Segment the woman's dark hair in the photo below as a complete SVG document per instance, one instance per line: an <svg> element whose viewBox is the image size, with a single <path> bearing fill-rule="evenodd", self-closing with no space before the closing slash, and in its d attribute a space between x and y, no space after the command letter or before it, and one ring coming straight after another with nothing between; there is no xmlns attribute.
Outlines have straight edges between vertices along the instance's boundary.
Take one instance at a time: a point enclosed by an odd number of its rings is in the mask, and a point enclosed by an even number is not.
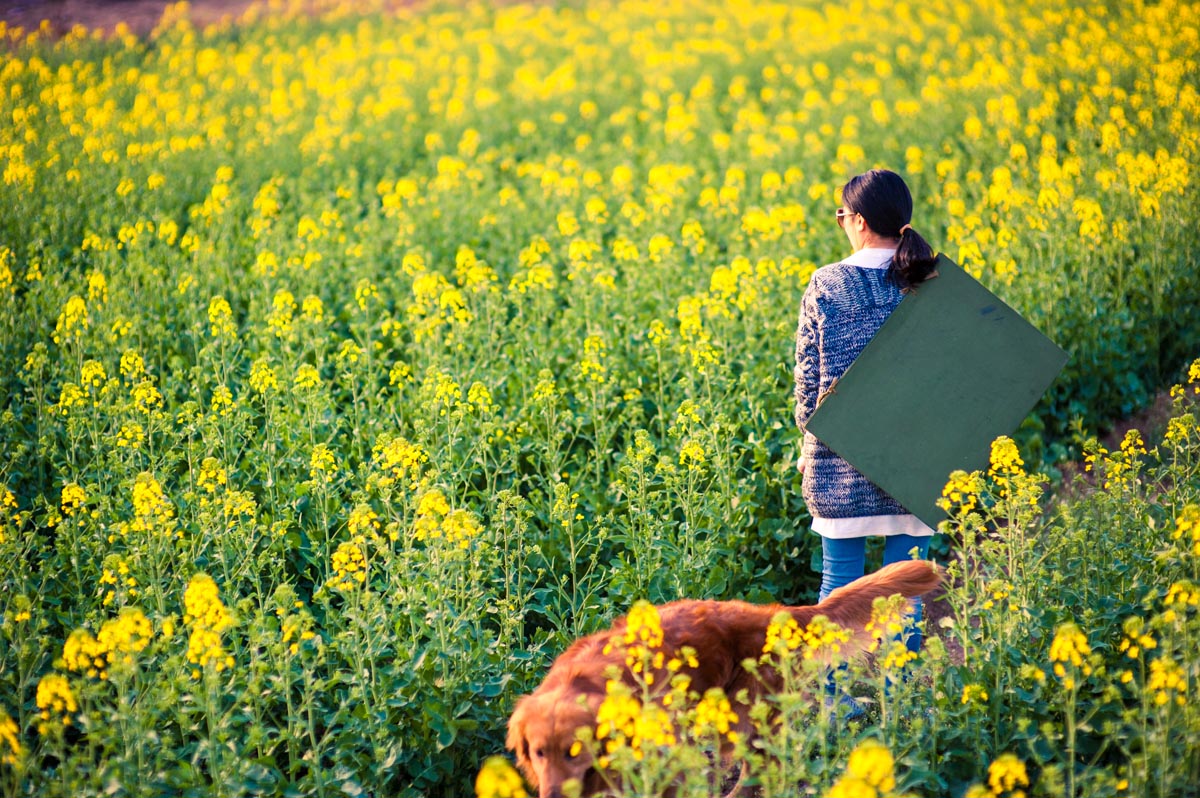
<svg viewBox="0 0 1200 798"><path fill-rule="evenodd" d="M923 237L910 226L913 204L911 193L901 176L889 170L875 169L851 178L842 190L843 203L846 208L861 215L870 229L878 235L899 238L900 242L889 270L903 289L922 283L933 271L936 260L933 250Z"/></svg>

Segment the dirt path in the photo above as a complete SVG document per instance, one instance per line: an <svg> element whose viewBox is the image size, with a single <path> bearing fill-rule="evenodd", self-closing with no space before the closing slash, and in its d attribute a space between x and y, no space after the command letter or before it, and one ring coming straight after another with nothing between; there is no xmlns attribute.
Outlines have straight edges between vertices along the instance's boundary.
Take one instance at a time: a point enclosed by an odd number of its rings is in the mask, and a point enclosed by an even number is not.
<svg viewBox="0 0 1200 798"><path fill-rule="evenodd" d="M0 19L12 27L20 27L28 31L37 29L43 20L48 21L53 35L63 35L76 25L110 32L122 21L138 36L146 36L157 25L169 3L164 0L0 0ZM236 19L252 4L252 0L191 0L188 15L198 27L217 23L226 18Z"/></svg>

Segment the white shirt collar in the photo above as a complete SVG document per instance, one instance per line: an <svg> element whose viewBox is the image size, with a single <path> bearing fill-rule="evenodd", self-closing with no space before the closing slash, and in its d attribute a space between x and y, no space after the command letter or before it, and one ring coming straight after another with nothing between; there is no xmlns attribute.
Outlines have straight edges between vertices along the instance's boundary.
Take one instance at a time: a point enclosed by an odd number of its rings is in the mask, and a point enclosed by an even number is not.
<svg viewBox="0 0 1200 798"><path fill-rule="evenodd" d="M896 250L892 248L864 248L843 259L843 263L857 267L870 268L886 268L890 262Z"/></svg>

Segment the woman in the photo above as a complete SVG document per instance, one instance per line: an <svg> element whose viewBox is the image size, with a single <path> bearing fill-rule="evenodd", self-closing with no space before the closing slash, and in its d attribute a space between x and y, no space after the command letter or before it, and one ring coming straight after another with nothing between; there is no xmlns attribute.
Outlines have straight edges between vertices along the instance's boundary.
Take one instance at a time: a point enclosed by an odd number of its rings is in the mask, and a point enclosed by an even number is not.
<svg viewBox="0 0 1200 798"><path fill-rule="evenodd" d="M812 529L822 536L823 564L820 598L864 575L866 536L885 535L884 564L910 558L914 549L924 559L932 530L804 429L822 394L845 372L902 299L904 293L930 276L936 259L930 245L911 227L912 197L902 177L888 170L871 170L846 182L836 217L854 252L848 258L816 270L804 294L796 341L795 390L797 424L804 433L799 469L803 474L803 493L813 521ZM914 653L921 647L921 633L914 626L907 643ZM916 604L914 623L921 618L921 606Z"/></svg>

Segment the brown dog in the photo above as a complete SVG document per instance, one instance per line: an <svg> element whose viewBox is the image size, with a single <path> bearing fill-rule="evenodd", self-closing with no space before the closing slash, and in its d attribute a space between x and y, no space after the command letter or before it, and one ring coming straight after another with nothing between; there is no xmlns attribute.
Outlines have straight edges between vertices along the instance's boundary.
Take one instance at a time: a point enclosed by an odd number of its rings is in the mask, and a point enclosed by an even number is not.
<svg viewBox="0 0 1200 798"><path fill-rule="evenodd" d="M741 663L762 657L768 624L782 610L790 613L802 629L819 614L852 633L852 639L841 648L847 657L863 650L871 639L864 628L871 618L874 599L899 594L911 599L935 589L941 577L937 566L928 561L914 560L892 564L833 592L819 605L803 607L765 606L736 601L681 600L658 607L663 635L662 650L672 654L686 647L695 651L696 665L680 671L690 677L690 689L700 694L719 686L735 705L742 734L751 731L745 704L738 704L735 699L744 689L749 703L773 686L747 671ZM507 747L514 751L519 768L542 798L562 798L564 782L578 778L584 796L597 794L604 788L587 751L574 746L577 729L595 726L597 710L605 696L608 669L616 665L631 682L620 643L626 629L626 618L620 618L607 630L579 639L556 660L542 684L531 694L519 700L508 724ZM661 684L670 678L664 672L657 681Z"/></svg>

